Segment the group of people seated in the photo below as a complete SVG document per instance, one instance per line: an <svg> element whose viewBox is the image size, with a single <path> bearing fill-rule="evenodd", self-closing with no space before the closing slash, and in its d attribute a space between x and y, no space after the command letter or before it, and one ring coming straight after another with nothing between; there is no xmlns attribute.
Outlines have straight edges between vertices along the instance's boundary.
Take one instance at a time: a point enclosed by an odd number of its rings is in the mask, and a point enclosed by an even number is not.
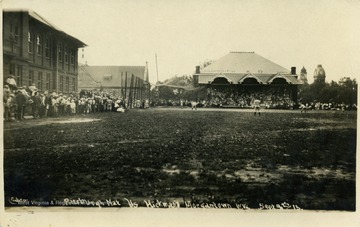
<svg viewBox="0 0 360 227"><path fill-rule="evenodd" d="M321 103L323 102L300 102L299 104L299 108L301 111L302 112L306 112L309 110L339 110L343 111L348 110L356 110L357 108L357 104L349 105L343 103L329 102Z"/></svg>
<svg viewBox="0 0 360 227"><path fill-rule="evenodd" d="M226 107L249 108L254 108L254 100L259 100L261 108L276 109L293 109L295 105L295 101L292 101L288 93L283 91L274 90L270 89L266 91L254 91L242 90L224 89L218 90L214 88L207 88L205 97L201 99L187 99L182 98L176 99L170 99L168 100L163 98L155 99L151 105L158 106L186 106L191 107L194 100L197 100L197 107Z"/></svg>
<svg viewBox="0 0 360 227"><path fill-rule="evenodd" d="M207 95L205 101L207 106L215 106L222 107L227 106L243 108L249 108L253 107L254 100L260 100L262 107L272 109L292 109L295 103L290 99L289 95L284 92L275 91L270 89L266 91L262 91L230 90L217 90L213 88L207 88Z"/></svg>

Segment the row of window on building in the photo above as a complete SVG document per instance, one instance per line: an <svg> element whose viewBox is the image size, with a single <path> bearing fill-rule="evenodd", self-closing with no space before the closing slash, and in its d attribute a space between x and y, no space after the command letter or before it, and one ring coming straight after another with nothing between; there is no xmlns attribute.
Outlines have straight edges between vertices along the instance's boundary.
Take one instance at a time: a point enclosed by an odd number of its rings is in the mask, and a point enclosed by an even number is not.
<svg viewBox="0 0 360 227"><path fill-rule="evenodd" d="M46 58L50 59L51 55L51 42L49 37L45 37L44 41L42 37L39 33L36 36L34 41L34 36L33 32L28 32L28 50L29 54L33 54L34 52L34 42L35 40L36 42L36 53L39 57L43 55L43 45L45 50L44 52L45 56L45 58ZM68 64L69 63L72 65L76 64L75 63L75 49L67 46L65 46L61 43L59 43L57 47L57 51L59 62L63 62L63 61ZM10 36L14 43L19 44L19 37L20 31L19 26L13 26L11 23L10 28Z"/></svg>
<svg viewBox="0 0 360 227"><path fill-rule="evenodd" d="M33 70L29 70L29 72L27 82L23 76L23 70L21 65L10 64L10 71L11 73L12 71L18 86L26 86L24 85L30 86L34 84L38 89L38 90L42 91L49 90L47 91L56 90L56 82L57 78L55 74L51 76L51 73L39 71L37 72ZM68 76L60 75L59 76L59 92L68 93L72 92L76 92L76 80L75 78L71 78ZM70 85L70 80L71 79L71 83Z"/></svg>

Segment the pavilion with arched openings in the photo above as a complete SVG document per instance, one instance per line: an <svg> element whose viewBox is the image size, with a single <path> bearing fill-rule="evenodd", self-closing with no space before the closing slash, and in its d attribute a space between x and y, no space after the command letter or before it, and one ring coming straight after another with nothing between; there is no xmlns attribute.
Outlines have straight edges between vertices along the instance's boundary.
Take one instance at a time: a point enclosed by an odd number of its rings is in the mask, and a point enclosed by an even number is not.
<svg viewBox="0 0 360 227"><path fill-rule="evenodd" d="M225 98L230 98L235 99L239 96L252 98L247 98L247 103L251 101L250 99L255 97L262 99L263 102L272 103L279 99L290 100L296 104L297 100L298 86L302 84L296 73L296 68L293 67L289 70L253 52L231 52L200 70L200 67L196 67L196 71L194 75L194 85L200 87L207 88L201 90L202 92L198 94L198 99L208 99L211 91L222 92L225 94Z"/></svg>

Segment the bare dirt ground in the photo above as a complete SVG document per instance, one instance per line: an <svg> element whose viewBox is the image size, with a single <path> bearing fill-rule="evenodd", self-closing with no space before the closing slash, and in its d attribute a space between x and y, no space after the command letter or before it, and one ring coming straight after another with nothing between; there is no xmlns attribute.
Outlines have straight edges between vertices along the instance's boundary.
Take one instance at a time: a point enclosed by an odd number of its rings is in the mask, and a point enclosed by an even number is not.
<svg viewBox="0 0 360 227"><path fill-rule="evenodd" d="M125 113L105 113L42 119L28 119L21 122L4 122L4 141L5 193L7 206L40 205L30 201L38 202L42 206L92 206L92 204L74 204L79 198L89 201L105 201L111 199L118 202L118 206L130 206L129 199L140 206L154 205L161 200L160 207L172 203L177 204L181 207L216 204L227 204L233 207L243 203L250 208L256 209L278 205L282 208L289 206L310 210L355 210L356 123L356 112L326 111L310 111L304 114L298 111L262 110L261 116L254 116L252 110L200 108L196 111L189 108L157 108L145 110L131 110ZM63 203L72 199L74 203Z"/></svg>

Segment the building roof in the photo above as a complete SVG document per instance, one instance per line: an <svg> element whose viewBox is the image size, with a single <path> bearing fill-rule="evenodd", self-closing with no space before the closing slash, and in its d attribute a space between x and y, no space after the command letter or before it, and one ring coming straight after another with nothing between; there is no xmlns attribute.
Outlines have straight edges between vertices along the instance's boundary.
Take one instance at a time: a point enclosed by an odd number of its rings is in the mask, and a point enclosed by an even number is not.
<svg viewBox="0 0 360 227"><path fill-rule="evenodd" d="M285 80L289 84L302 84L302 82L297 79L297 75L291 74L291 71L259 55L253 52L230 52L230 53L219 59L202 69L200 73L194 75L198 75L198 84L208 84L213 83L216 78L224 78L231 84L242 84L246 79L250 78L254 79L260 84L270 84L274 82L274 79L281 78Z"/></svg>
<svg viewBox="0 0 360 227"><path fill-rule="evenodd" d="M78 85L79 89L100 89L101 87L101 86L100 82L96 81L83 67L84 66L79 64L78 71L79 72L78 77Z"/></svg>
<svg viewBox="0 0 360 227"><path fill-rule="evenodd" d="M37 13L31 10L15 10L7 9L3 11L6 12L14 12L12 13L21 12L26 12L32 18L49 27L53 29L78 43L80 47L83 47L88 46L85 43L78 39L68 34L63 31L46 19Z"/></svg>
<svg viewBox="0 0 360 227"><path fill-rule="evenodd" d="M87 86L94 85L96 89L100 87L105 88L116 88L125 87L125 83L129 88L131 85L131 78L134 74L134 79L138 78L138 82L143 83L146 78L148 74L147 73L146 66L99 66L79 65L79 88L92 88ZM133 82L133 86L135 86L135 79Z"/></svg>
<svg viewBox="0 0 360 227"><path fill-rule="evenodd" d="M201 72L208 73L212 72L243 73L249 72L254 73L259 73L259 72L263 73L272 74L281 72L283 73L287 73L291 72L287 69L253 52L231 52L226 55L215 61L201 70Z"/></svg>
<svg viewBox="0 0 360 227"><path fill-rule="evenodd" d="M53 24L37 13L33 11L29 10L28 12L31 17L54 29L58 31L63 32L62 30L61 30Z"/></svg>
<svg viewBox="0 0 360 227"><path fill-rule="evenodd" d="M246 78L252 78L256 80L259 84L271 84L275 78L284 78L287 83L297 85L297 84L301 84L303 83L294 76L295 75L281 73L269 74L253 73L255 74L249 73L220 73L216 74L210 73L205 73L207 74L203 74L199 75L198 83L201 84L211 84L217 78L226 78L229 83L232 84L242 84Z"/></svg>
<svg viewBox="0 0 360 227"><path fill-rule="evenodd" d="M74 40L79 43L80 47L83 47L88 46L85 43L74 37L66 33L44 18L37 13L33 11L28 11L30 16L42 23L65 35L67 37Z"/></svg>

